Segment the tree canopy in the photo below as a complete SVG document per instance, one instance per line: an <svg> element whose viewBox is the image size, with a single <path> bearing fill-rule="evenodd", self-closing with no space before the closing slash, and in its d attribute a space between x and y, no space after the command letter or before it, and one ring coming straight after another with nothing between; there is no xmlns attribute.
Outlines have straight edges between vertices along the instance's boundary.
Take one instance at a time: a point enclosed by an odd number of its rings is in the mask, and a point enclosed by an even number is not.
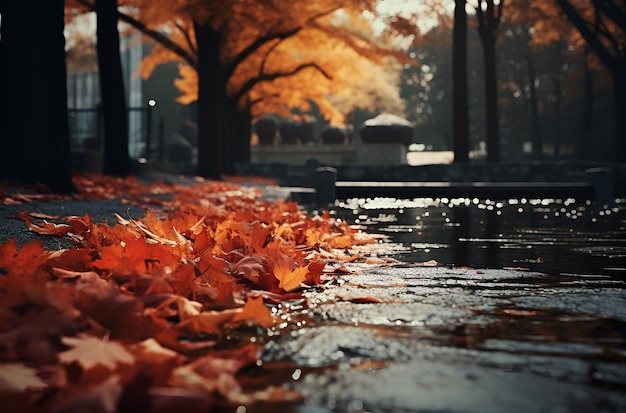
<svg viewBox="0 0 626 413"><path fill-rule="evenodd" d="M398 61L406 62L408 57L393 44L392 32L408 35L415 25L406 18L395 17L389 31L376 33L372 29L372 17L377 1L347 1L329 0L313 2L290 2L249 0L241 2L181 2L176 6L166 1L152 1L138 2L137 17L149 29L167 33L172 43L160 43L142 64L142 75L149 76L157 65L174 60L181 62L178 86L182 92L180 102L189 103L197 99L197 43L192 22L206 22L223 33L219 55L227 80L227 94L234 98L240 108L249 108L253 117L267 113L277 113L288 116L294 107L307 112L311 101L315 102L324 116L332 122L341 122L344 115L356 106L371 107L376 105L402 108L397 87L397 70L386 70Z"/></svg>

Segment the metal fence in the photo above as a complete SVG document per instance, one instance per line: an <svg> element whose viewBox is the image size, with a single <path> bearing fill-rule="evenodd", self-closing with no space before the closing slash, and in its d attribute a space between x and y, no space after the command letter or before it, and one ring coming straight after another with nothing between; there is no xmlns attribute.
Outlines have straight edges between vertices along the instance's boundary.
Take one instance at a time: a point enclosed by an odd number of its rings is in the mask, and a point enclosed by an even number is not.
<svg viewBox="0 0 626 413"><path fill-rule="evenodd" d="M129 124L129 153L131 158L148 160L155 159L162 160L164 156L164 118L155 116L151 106L135 107L128 108ZM72 151L77 153L86 152L102 152L104 135L102 107L99 105L93 108L68 108L68 116Z"/></svg>

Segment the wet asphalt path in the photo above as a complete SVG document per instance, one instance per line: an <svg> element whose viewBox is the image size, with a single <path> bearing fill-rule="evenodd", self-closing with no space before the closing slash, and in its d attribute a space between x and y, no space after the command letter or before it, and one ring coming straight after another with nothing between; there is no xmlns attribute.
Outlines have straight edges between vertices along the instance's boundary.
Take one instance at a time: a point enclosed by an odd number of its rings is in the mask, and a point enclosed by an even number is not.
<svg viewBox="0 0 626 413"><path fill-rule="evenodd" d="M286 320L284 327L267 333L262 359L266 364L290 362L293 368L287 382L302 394L307 401L288 407L299 412L626 412L626 293L624 282L604 276L551 276L525 271L430 267L411 264L383 265L348 264L352 273L339 275L335 280L306 293L307 302L293 302L277 311ZM23 222L9 217L24 209L60 216L89 214L97 220L114 222L113 212L126 214L129 206L116 201L71 201L0 206L0 242L14 237L21 243L40 238L48 248L65 248L65 241L32 233ZM143 211L131 208L128 213L137 218Z"/></svg>

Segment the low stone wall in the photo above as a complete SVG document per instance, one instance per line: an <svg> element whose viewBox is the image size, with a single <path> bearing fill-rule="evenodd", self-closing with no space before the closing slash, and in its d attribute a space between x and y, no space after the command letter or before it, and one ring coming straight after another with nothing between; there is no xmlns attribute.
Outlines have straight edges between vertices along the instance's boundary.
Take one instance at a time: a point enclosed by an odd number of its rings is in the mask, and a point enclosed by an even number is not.
<svg viewBox="0 0 626 413"><path fill-rule="evenodd" d="M251 164L269 164L304 165L311 160L315 160L323 165L343 166L358 165L381 165L394 166L407 164L407 145L391 143L383 144L367 143L369 144L307 144L301 145L297 144L267 145L256 145L251 147Z"/></svg>
<svg viewBox="0 0 626 413"><path fill-rule="evenodd" d="M604 180L612 180L616 196L626 196L626 164L619 164L587 161L573 162L569 161L541 162L512 162L490 163L483 161L473 161L466 164L446 164L413 166L407 165L341 165L337 166L337 181L368 181L387 182L391 181L412 182L573 182L587 182L591 179ZM316 167L324 166L313 163L308 165L264 164L239 164L236 169L238 175L271 177L279 180L280 185L295 186L306 186L308 179ZM601 168L607 172L592 175L587 172L594 168Z"/></svg>

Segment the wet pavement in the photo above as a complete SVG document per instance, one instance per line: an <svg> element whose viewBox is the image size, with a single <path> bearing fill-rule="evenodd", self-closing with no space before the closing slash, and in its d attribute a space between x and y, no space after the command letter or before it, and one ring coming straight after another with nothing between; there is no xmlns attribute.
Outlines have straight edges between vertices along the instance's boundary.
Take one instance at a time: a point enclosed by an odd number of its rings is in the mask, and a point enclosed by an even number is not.
<svg viewBox="0 0 626 413"><path fill-rule="evenodd" d="M603 204L572 199L529 199L425 198L406 200L391 198L353 199L336 202L335 217L361 226L366 231L388 237L370 252L375 256L393 257L403 262L391 264L348 264L351 273L343 274L322 289L308 293L308 306L286 311L286 315L300 323L300 327L283 332L267 344L266 360L292 360L296 365L294 385L307 399L307 408L299 411L387 412L626 412L626 294L624 277L626 244L624 200Z"/></svg>
<svg viewBox="0 0 626 413"><path fill-rule="evenodd" d="M626 412L626 287L623 277L623 204L609 205L555 201L546 205L529 201L507 202L433 199L398 203L394 200L341 201L333 212L340 219L350 219L365 230L393 236L385 242L367 247L368 263L329 263L337 271L321 285L305 292L306 300L294 300L272 308L276 316L284 321L276 327L249 337L265 344L259 364L274 384L287 384L302 394L303 402L282 404L279 410L306 413L333 412ZM28 209L55 215L92 215L95 219L114 221L113 212L124 212L129 206L113 201L42 202L28 205ZM22 208L0 206L2 242L15 235L20 242L37 237L20 221L6 218ZM274 405L240 406L234 412L276 411ZM63 240L42 236L49 248L63 248ZM253 382L256 371L249 371L241 382ZM134 210L131 214L138 217L142 211ZM403 261L386 260L387 255Z"/></svg>
<svg viewBox="0 0 626 413"><path fill-rule="evenodd" d="M265 361L290 359L296 364L294 385L307 399L306 407L297 411L391 412L617 412L626 410L626 293L623 282L603 277L553 277L526 271L458 269L400 264L379 266L349 265L355 273L343 275L322 290L308 293L308 307L286 310L285 317L295 319L302 327L288 328L266 344Z"/></svg>

